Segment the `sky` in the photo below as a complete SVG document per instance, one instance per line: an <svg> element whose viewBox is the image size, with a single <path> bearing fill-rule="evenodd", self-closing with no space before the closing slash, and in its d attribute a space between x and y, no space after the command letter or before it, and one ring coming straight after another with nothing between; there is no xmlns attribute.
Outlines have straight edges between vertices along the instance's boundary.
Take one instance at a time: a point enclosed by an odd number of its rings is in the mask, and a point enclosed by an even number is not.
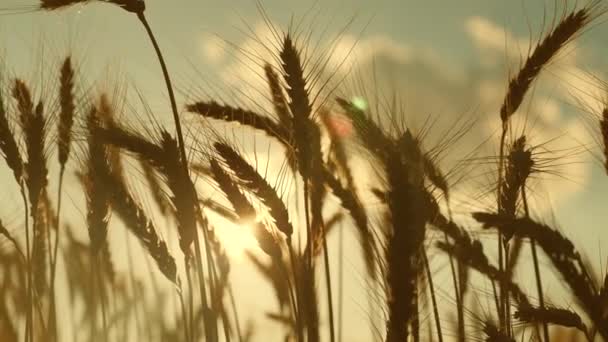
<svg viewBox="0 0 608 342"><path fill-rule="evenodd" d="M332 81L346 96L358 96L357 80L369 80L369 73L374 67L380 77L378 89L397 92L403 109L399 114L415 125L423 125L428 117L438 120L428 139L429 147L441 141L441 128L450 128L469 119L474 123L465 137L444 153L447 168L480 146L476 160L465 170L475 181L456 184L455 211L463 214L474 208L487 208L487 201L478 199L482 188L491 181L492 166L484 164L479 157L497 155L498 111L510 72L514 72L532 44L549 28L556 14L555 3L563 9L563 1L403 0L342 0L298 1L261 1L264 12L272 23L283 29L289 27L313 33L311 41L335 52L324 77L336 71ZM603 78L607 69L605 56L607 27L604 16L551 64L535 87L519 118L515 118L514 131L528 133L531 144L556 151L564 157L549 165L556 175L541 175L535 188L533 208L542 220L559 226L588 256L597 269L607 261L601 247L608 241L608 234L601 222L608 222L603 197L608 191L608 182L599 160L596 125L593 115L580 110L581 105L597 110L601 109L603 92L589 74ZM110 88L119 81L134 95L139 90L159 121L170 120L169 107L157 62L143 30L132 15L107 4L91 4L53 13L27 10L37 2L28 0L5 0L0 7L0 49L7 74L31 78L40 74L53 76L65 54L73 54L82 71L81 81L85 84ZM261 99L250 88L260 82L260 70L242 64L250 52L257 58L272 58L261 47L276 44L254 0L148 0L146 14L166 55L180 103L218 95L224 102L260 107ZM367 303L362 299L366 289L358 256L353 237L347 236L346 262L353 276L347 279L347 318L354 328L345 332L348 341L367 341ZM250 278L250 270L234 274L235 285L265 288L263 282ZM252 312L259 304L257 297L245 291L238 296ZM271 336L272 324L257 322L266 331L260 336ZM0 194L0 199L11 203L14 193ZM14 203L0 210L0 215L9 215ZM8 171L0 167L0 175L7 179ZM132 101L126 106L136 108L139 101ZM548 283L548 288L559 288L558 284Z"/></svg>

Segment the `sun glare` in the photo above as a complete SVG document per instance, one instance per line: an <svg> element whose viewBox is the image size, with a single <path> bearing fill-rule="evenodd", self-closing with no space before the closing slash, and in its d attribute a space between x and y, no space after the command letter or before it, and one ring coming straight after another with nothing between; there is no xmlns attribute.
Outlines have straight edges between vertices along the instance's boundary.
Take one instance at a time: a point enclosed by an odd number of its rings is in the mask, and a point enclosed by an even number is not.
<svg viewBox="0 0 608 342"><path fill-rule="evenodd" d="M250 224L236 224L226 220L221 220L222 224L218 224L216 227L216 234L230 258L234 260L243 260L246 250L256 250L257 246L257 242L252 233L252 228Z"/></svg>

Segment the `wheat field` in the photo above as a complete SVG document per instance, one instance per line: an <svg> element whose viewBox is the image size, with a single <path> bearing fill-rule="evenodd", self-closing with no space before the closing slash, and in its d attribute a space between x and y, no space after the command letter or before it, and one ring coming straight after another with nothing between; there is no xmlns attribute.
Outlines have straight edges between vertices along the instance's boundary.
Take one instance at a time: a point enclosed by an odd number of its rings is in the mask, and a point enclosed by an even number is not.
<svg viewBox="0 0 608 342"><path fill-rule="evenodd" d="M582 65L590 35L600 42L608 5L604 0L538 2L518 21L529 29L516 34L477 15L469 16L464 26L476 46L417 52L373 31L375 21L389 23L371 13L356 17L358 2L328 12L323 2L285 5L273 13L271 1L247 3L257 23L248 22L250 15L212 18L202 25L193 12L195 0L164 2L157 0L11 0L0 8L1 34L7 38L0 68L0 185L0 341L309 341L490 341L608 341L608 258L602 254L607 235L602 224L608 161L608 89L601 63ZM201 52L178 44L178 37L223 21L235 22L237 36L204 33ZM456 62L468 47L483 52L478 69L445 66L445 60ZM65 38L51 35L32 44L27 34L40 35L44 22L69 28ZM11 46L27 39L29 54ZM184 15L168 24L172 6ZM482 78L493 69L492 82ZM120 64L139 67L121 71Z"/></svg>

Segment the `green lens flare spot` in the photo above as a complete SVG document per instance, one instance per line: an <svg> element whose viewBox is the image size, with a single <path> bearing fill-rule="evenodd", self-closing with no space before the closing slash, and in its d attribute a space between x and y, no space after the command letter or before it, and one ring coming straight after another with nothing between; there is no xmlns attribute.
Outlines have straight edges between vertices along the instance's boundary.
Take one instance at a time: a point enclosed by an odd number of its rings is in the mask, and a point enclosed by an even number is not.
<svg viewBox="0 0 608 342"><path fill-rule="evenodd" d="M352 99L352 103L354 107L362 111L366 111L368 107L368 103L367 102L364 98L357 96Z"/></svg>

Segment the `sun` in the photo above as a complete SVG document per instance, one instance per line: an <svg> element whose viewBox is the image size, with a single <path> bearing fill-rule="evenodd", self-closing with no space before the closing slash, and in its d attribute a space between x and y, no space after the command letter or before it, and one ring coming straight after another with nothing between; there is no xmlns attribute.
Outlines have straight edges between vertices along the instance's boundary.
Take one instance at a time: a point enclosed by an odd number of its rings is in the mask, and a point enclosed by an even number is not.
<svg viewBox="0 0 608 342"><path fill-rule="evenodd" d="M253 235L251 224L239 224L223 219L218 219L215 228L216 235L230 258L236 261L243 260L246 252L256 250L258 247L257 241Z"/></svg>

